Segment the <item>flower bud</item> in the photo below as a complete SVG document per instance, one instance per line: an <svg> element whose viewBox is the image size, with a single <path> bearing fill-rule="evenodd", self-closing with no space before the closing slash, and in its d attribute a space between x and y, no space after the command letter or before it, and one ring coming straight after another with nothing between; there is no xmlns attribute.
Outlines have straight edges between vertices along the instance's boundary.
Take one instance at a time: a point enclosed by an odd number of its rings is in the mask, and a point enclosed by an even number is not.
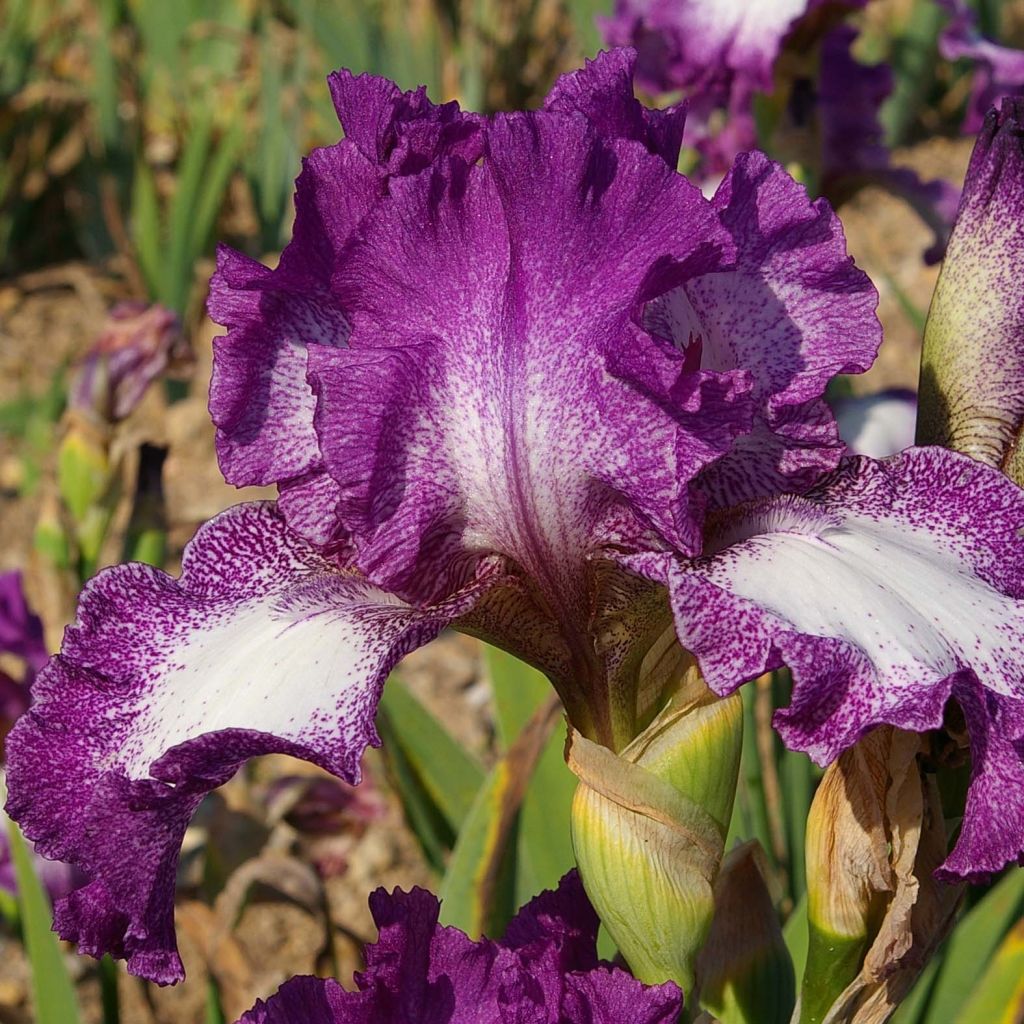
<svg viewBox="0 0 1024 1024"><path fill-rule="evenodd" d="M694 961L707 935L714 910L713 885L720 865L735 792L742 735L742 709L738 695L722 700L710 693L699 679L690 678L689 684L619 756L572 731L566 759L580 780L571 811L573 845L584 886L603 923L638 979L649 984L673 980L687 993L694 988Z"/></svg>
<svg viewBox="0 0 1024 1024"><path fill-rule="evenodd" d="M111 424L128 417L151 383L168 370L182 369L191 364L192 354L182 334L180 324L174 313L158 304L149 305L138 302L122 302L112 309L102 331L76 370L69 393L69 404L72 410L99 423Z"/></svg>
<svg viewBox="0 0 1024 1024"><path fill-rule="evenodd" d="M1024 290L1020 288L1024 265L1024 98L1004 99L1001 110L990 110L973 151L954 228L932 300L925 331L919 394L918 443L948 446L1003 470L1019 484L1024 482L1024 454L1020 450L1021 429L1024 424Z"/></svg>
<svg viewBox="0 0 1024 1024"><path fill-rule="evenodd" d="M699 1003L722 1024L789 1024L795 999L795 981L792 961L784 940L779 920L765 881L761 865L764 855L758 843L754 840L737 847L728 854L715 884L715 913L708 939L698 959Z"/></svg>

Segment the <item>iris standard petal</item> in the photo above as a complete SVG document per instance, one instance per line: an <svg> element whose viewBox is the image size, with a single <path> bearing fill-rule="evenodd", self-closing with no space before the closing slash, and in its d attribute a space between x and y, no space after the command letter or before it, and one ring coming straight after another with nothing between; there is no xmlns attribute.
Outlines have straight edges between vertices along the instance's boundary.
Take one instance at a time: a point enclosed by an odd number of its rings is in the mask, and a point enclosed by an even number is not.
<svg viewBox="0 0 1024 1024"><path fill-rule="evenodd" d="M603 134L640 141L652 152L663 157L669 166L675 170L678 162L686 120L687 104L679 103L660 109L644 107L635 97L633 84L637 65L637 52L627 47L607 52L602 50L594 60L586 60L583 68L563 75L558 79L545 100L544 109L552 112L577 113L583 116Z"/></svg>
<svg viewBox="0 0 1024 1024"><path fill-rule="evenodd" d="M192 813L206 792L226 781L248 757L277 751L305 758L353 782L366 744L378 742L373 720L383 680L400 656L431 639L474 598L429 610L415 610L359 579L291 533L272 503L235 506L201 528L186 551L180 580L138 563L117 567L95 576L82 594L77 621L66 633L62 649L36 680L33 705L7 738L9 811L42 854L79 866L90 883L57 903L54 917L60 933L94 956L106 952L128 959L130 970L166 984L183 976L173 932L174 877L181 840Z"/></svg>
<svg viewBox="0 0 1024 1024"><path fill-rule="evenodd" d="M378 889L369 900L379 932L378 941L366 948L366 970L356 977L360 992L343 992L336 982L305 978L292 979L269 1001L257 1005L238 1024L297 1024L298 1019L318 1024L491 1024L619 1024L627 1011L632 1024L667 1024L678 1019L683 995L673 983L646 987L622 970L598 962L596 947L598 920L574 871L563 879L557 891L543 894L519 911L503 941L472 940L458 930L438 925L438 899L422 889L389 894ZM284 1015L292 1010L309 1014L308 1018Z"/></svg>
<svg viewBox="0 0 1024 1024"><path fill-rule="evenodd" d="M404 93L388 79L339 71L330 76L331 92L347 138L333 146L318 149L305 159L296 186L296 216L292 238L274 271L222 246L208 301L211 318L230 330L217 340L209 409L217 429L217 454L226 480L239 486L279 484L282 508L292 527L316 543L327 543L339 534L334 510L340 495L324 472L313 425L314 399L306 378L308 349L318 346L343 347L350 331L347 314L331 284L349 240L386 190L391 176L417 172L440 155L452 152L474 159L481 147L478 117L461 113L456 104L433 106L421 90Z"/></svg>
<svg viewBox="0 0 1024 1024"><path fill-rule="evenodd" d="M712 533L706 557L672 565L668 578L680 641L696 655L709 686L723 694L767 670L788 664L794 679L792 704L776 714L775 723L787 744L825 765L875 725L886 723L917 732L939 727L950 696L963 706L974 754L973 779L961 841L943 870L961 876L996 870L1024 850L1020 755L1024 750L1024 574L1021 569L1024 494L997 471L943 448L910 449L881 463L851 458L808 495L753 503L724 514ZM1003 824L984 832L995 810L994 794L1009 780Z"/></svg>
<svg viewBox="0 0 1024 1024"><path fill-rule="evenodd" d="M458 161L394 182L354 247L336 283L354 317L347 349L319 348L310 355L310 374L318 399L316 423L325 462L341 491L341 519L355 541L360 566L368 577L415 600L431 599L460 561L493 551L515 562L552 604L579 610L586 602L583 563L601 539L596 529L612 505L631 509L637 532L655 528L680 547L693 547L697 530L686 501L686 481L724 450L749 421L743 373L690 373L679 351L641 332L633 321L644 299L721 263L731 245L711 208L696 189L635 141L600 136L581 118L563 113L499 115L488 127L488 153L477 166Z"/></svg>
<svg viewBox="0 0 1024 1024"><path fill-rule="evenodd" d="M751 372L756 412L752 431L738 439L731 452L701 476L700 488L716 506L809 485L822 473L835 467L842 452L832 415L823 401L826 384L836 373L859 373L870 367L881 341L881 328L875 313L877 291L847 253L842 225L825 200L810 201L804 188L760 152L740 155L713 199L737 247L736 268L696 277L648 305L644 322L653 333L669 339L704 369L725 371L741 367Z"/></svg>

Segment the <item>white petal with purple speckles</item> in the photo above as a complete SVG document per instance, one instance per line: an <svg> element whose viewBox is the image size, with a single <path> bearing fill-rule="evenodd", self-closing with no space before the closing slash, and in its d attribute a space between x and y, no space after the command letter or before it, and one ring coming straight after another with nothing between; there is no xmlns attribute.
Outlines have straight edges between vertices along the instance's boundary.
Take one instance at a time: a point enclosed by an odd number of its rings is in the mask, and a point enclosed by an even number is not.
<svg viewBox="0 0 1024 1024"><path fill-rule="evenodd" d="M90 882L59 903L54 914L61 933L92 954L107 952L128 958L130 969L165 983L182 977L173 937L174 868L185 827L203 794L227 780L250 756L278 751L305 758L353 782L366 744L378 742L373 719L385 676L404 653L426 642L475 599L470 591L444 608L417 611L362 581L288 531L273 504L237 505L203 527L186 551L179 581L145 565L124 565L101 573L84 590L76 623L67 631L62 650L37 679L34 704L8 738L11 811L44 854L76 864Z"/></svg>
<svg viewBox="0 0 1024 1024"><path fill-rule="evenodd" d="M673 564L667 574L681 642L694 652L711 687L723 694L764 671L787 663L794 677L793 703L776 715L776 726L788 744L827 764L873 725L887 723L917 731L940 727L946 702L951 695L963 704L975 752L973 807L983 806L991 764L1005 776L1024 732L1024 540L1024 493L998 473L961 455L937 449L913 449L880 463L853 458L804 497L755 502L721 515L705 558ZM993 830L986 870L1016 858L1024 847L1024 833L1015 827ZM990 737L986 729L998 710L1019 732ZM1007 814L1019 823L1024 817L1024 793L1008 794ZM990 706L988 716L977 710L980 693ZM946 869L970 874L962 859ZM998 756L984 756L995 745Z"/></svg>

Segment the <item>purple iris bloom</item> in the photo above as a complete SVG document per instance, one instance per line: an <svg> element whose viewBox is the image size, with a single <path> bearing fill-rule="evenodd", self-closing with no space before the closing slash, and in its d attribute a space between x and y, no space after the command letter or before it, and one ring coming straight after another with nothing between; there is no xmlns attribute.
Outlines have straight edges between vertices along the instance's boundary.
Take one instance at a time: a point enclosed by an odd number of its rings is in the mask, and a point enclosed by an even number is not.
<svg viewBox="0 0 1024 1024"><path fill-rule="evenodd" d="M821 191L839 205L866 186L880 187L907 201L934 234L934 242L925 254L925 262L935 263L943 257L960 198L960 190L942 179L922 180L912 168L893 166L880 118L881 107L892 91L894 83L892 68L887 64L865 65L854 58L852 51L858 33L851 26L841 25L826 34L821 45L821 67L818 85L818 103L822 142L821 165Z"/></svg>
<svg viewBox="0 0 1024 1024"><path fill-rule="evenodd" d="M56 905L56 928L88 953L127 957L130 970L166 983L182 977L173 931L174 874L183 832L200 799L255 754L288 752L355 782L386 676L401 657L451 625L508 649L548 674L578 732L618 750L655 714L676 682L651 653L672 627L720 694L785 663L794 671L793 703L776 720L787 742L826 763L877 723L933 729L951 696L962 702L977 756L963 832L947 874L994 870L1021 852L1024 781L1021 667L1024 497L999 472L942 449L912 450L885 462L845 459L823 391L832 376L866 370L880 342L875 290L847 255L839 219L761 153L740 155L711 201L676 171L683 111L647 111L633 97L634 52L620 49L557 81L542 110L481 118L370 76L330 76L344 141L309 155L297 185L295 235L274 271L224 248L211 289L210 312L229 332L217 341L211 399L221 467L232 484L278 484L278 502L237 505L199 529L176 580L144 564L115 567L89 581L61 650L36 681L36 702L9 738L10 812L48 856L77 863L90 881Z"/></svg>
<svg viewBox="0 0 1024 1024"><path fill-rule="evenodd" d="M150 384L169 370L179 373L189 368L193 360L191 349L176 314L160 305L127 300L113 307L100 334L77 367L70 387L69 400L72 409L103 423L114 423L127 417L139 403Z"/></svg>
<svg viewBox="0 0 1024 1024"><path fill-rule="evenodd" d="M975 133L981 129L987 112L1003 98L1024 92L1024 52L1000 45L982 35L978 27L976 14L965 0L937 0L940 6L948 12L951 19L941 35L939 42L941 54L948 60L969 59L975 63L973 86L963 126L964 133Z"/></svg>
<svg viewBox="0 0 1024 1024"><path fill-rule="evenodd" d="M379 888L370 898L370 907L379 930L379 940L366 948L366 970L356 976L358 992L347 992L334 980L306 977L293 978L266 1002L259 1002L237 1024L405 1024L413 1021L434 1024L610 1024L674 1024L682 1008L682 994L673 982L647 987L622 970L600 961L595 950L599 920L588 901L576 872L564 877L557 890L543 893L520 910L501 941L473 941L459 930L438 925L439 902L423 889L389 894Z"/></svg>
<svg viewBox="0 0 1024 1024"><path fill-rule="evenodd" d="M787 41L802 33L816 38L835 15L863 6L867 0L617 0L613 16L597 19L609 45L633 47L638 51L637 79L643 87L653 93L682 90L691 105L685 142L701 153L701 174L716 179L726 172L737 154L757 148L757 132L754 115L754 94L775 91L774 67Z"/></svg>
<svg viewBox="0 0 1024 1024"><path fill-rule="evenodd" d="M0 654L12 655L24 664L20 677L16 679L0 669L0 761L2 761L5 737L15 721L28 709L31 699L31 684L48 659L42 620L31 609L25 597L20 571L0 572ZM64 896L82 881L70 865L35 856L34 864L52 900ZM9 823L5 814L0 811L0 887L13 894L16 890L15 874L8 837Z"/></svg>
<svg viewBox="0 0 1024 1024"><path fill-rule="evenodd" d="M48 659L42 621L29 607L24 594L20 571L0 572L0 654L10 655L24 663L20 679L15 679L0 668L0 759L3 751L3 739L15 721L29 706L31 684Z"/></svg>

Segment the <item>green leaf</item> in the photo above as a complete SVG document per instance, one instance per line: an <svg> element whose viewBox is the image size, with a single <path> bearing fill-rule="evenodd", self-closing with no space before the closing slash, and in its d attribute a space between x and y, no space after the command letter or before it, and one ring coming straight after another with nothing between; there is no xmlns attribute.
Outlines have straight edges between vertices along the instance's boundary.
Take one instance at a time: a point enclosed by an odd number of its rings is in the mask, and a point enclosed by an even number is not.
<svg viewBox="0 0 1024 1024"><path fill-rule="evenodd" d="M455 843L455 833L427 792L395 738L386 715L378 716L378 727L383 743L383 756L388 769L391 783L401 801L406 821L416 838L426 860L439 877L443 875L447 856Z"/></svg>
<svg viewBox="0 0 1024 1024"><path fill-rule="evenodd" d="M392 677L385 686L380 707L385 714L393 736L425 790L450 825L453 832L457 832L470 812L484 778L484 771L478 762L458 744L399 678Z"/></svg>
<svg viewBox="0 0 1024 1024"><path fill-rule="evenodd" d="M555 887L561 876L574 865L569 823L570 809L577 782L564 760L564 730L556 728L539 760L522 805L518 836L519 854L516 887L517 901L520 905L543 889ZM513 742L542 703L551 698L552 686L543 674L500 649L486 646L485 654L495 707L497 731L502 746L506 748Z"/></svg>
<svg viewBox="0 0 1024 1024"><path fill-rule="evenodd" d="M1024 900L1024 870L1014 868L962 918L945 944L942 965L923 1024L950 1024L964 1005L981 965L987 963L993 955L1007 929L1019 914Z"/></svg>
<svg viewBox="0 0 1024 1024"><path fill-rule="evenodd" d="M485 935L499 937L516 909L514 837L502 836L500 826L502 807L512 783L510 764L503 758L493 768L481 786L469 814L463 823L439 891L442 923L459 928L473 938ZM499 856L504 862L496 872L493 867Z"/></svg>
<svg viewBox="0 0 1024 1024"><path fill-rule="evenodd" d="M602 45L602 39L597 27L596 16L610 14L610 4L605 0L569 0L568 5L576 32L581 44L582 51L585 56L593 57Z"/></svg>
<svg viewBox="0 0 1024 1024"><path fill-rule="evenodd" d="M809 942L807 900L805 891L790 914L783 927L783 937L792 959L796 978L802 978L805 971L808 953Z"/></svg>
<svg viewBox="0 0 1024 1024"><path fill-rule="evenodd" d="M940 958L933 958L928 964L915 983L908 995L899 1006L891 1019L891 1024L917 1024L921 1022L939 970L941 962Z"/></svg>
<svg viewBox="0 0 1024 1024"><path fill-rule="evenodd" d="M29 850L16 824L12 820L9 824L9 839L18 889L20 912L27 955L31 966L35 1024L75 1024L80 1018L74 989L66 969L59 943L51 928L51 910L47 896L34 871Z"/></svg>
<svg viewBox="0 0 1024 1024"><path fill-rule="evenodd" d="M988 967L956 1019L956 1024L1019 1024L1024 1010L1024 920L1020 920L1005 937Z"/></svg>
<svg viewBox="0 0 1024 1024"><path fill-rule="evenodd" d="M198 254L192 244L195 217L199 194L208 178L206 167L212 144L213 120L211 109L207 106L189 126L189 131L180 162L176 169L176 183L168 215L168 263L166 269L171 281L168 292L171 307L179 313L183 313L191 280L194 256Z"/></svg>
<svg viewBox="0 0 1024 1024"><path fill-rule="evenodd" d="M159 207L155 183L152 172L144 160L140 159L135 168L130 225L132 239L140 269L148 287L152 298L164 299L166 284L163 274L163 241L161 235Z"/></svg>

